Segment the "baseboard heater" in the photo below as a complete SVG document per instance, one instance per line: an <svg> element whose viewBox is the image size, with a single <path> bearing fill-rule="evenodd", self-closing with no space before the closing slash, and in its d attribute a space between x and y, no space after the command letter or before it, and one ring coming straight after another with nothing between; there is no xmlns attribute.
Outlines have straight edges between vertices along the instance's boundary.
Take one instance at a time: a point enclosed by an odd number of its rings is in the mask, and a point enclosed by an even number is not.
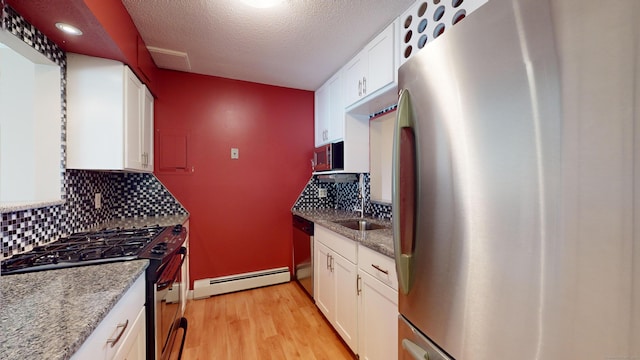
<svg viewBox="0 0 640 360"><path fill-rule="evenodd" d="M193 299L199 299L206 298L215 295L244 290L265 286L283 283L290 281L290 275L288 267L272 269L234 275L207 279L202 279L194 281Z"/></svg>

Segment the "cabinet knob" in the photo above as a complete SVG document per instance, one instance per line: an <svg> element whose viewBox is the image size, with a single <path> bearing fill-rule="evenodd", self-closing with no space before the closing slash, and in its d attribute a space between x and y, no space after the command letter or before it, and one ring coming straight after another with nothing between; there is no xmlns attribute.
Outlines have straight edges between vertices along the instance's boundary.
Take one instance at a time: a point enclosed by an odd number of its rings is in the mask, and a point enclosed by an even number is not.
<svg viewBox="0 0 640 360"><path fill-rule="evenodd" d="M363 82L363 87L362 85L363 91L363 95L367 93L366 81L366 77L363 77L362 84Z"/></svg>

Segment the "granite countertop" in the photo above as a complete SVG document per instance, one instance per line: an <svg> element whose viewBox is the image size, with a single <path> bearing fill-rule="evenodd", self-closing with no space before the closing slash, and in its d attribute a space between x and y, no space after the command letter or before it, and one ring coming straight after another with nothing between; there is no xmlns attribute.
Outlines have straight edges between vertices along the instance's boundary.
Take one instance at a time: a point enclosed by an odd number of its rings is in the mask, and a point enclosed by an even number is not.
<svg viewBox="0 0 640 360"><path fill-rule="evenodd" d="M74 354L126 291L148 266L148 260L136 260L55 270L0 276L0 359L68 359Z"/></svg>
<svg viewBox="0 0 640 360"><path fill-rule="evenodd" d="M164 226L171 226L184 223L189 217L189 215L170 215L166 216L144 217L135 217L118 219L114 219L97 225L91 228L91 230L110 228L137 228L145 226L151 226L155 225Z"/></svg>
<svg viewBox="0 0 640 360"><path fill-rule="evenodd" d="M374 218L365 217L365 220L374 223L388 226L388 228L383 229L362 231L350 229L332 222L334 220L358 218L359 214L350 211L327 209L319 209L317 210L292 210L293 214L300 216L317 224L355 241L382 254L392 258L394 257L393 237L391 223L391 221Z"/></svg>
<svg viewBox="0 0 640 360"><path fill-rule="evenodd" d="M9 212L15 212L24 210L42 208L51 206L64 204L66 200L52 200L48 201L26 202L5 203L0 206L0 213Z"/></svg>

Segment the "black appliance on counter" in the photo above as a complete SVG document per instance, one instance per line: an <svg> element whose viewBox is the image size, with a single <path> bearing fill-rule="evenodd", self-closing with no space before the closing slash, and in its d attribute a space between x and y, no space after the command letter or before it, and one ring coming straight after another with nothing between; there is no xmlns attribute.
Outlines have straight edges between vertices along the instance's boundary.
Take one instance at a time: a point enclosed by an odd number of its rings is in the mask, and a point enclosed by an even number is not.
<svg viewBox="0 0 640 360"><path fill-rule="evenodd" d="M180 359L186 338L187 322L180 314L182 295L178 290L178 301L168 301L167 296L171 287L179 278L182 265L186 257L186 249L183 245L187 237L187 229L180 225L165 227L155 226L126 229L115 228L75 233L48 244L36 246L30 251L15 255L0 262L1 274L6 275L66 268L140 259L149 259L149 265L146 271L145 298L146 315L147 359L151 360L175 358ZM183 335L179 349L173 347L178 329L183 329Z"/></svg>

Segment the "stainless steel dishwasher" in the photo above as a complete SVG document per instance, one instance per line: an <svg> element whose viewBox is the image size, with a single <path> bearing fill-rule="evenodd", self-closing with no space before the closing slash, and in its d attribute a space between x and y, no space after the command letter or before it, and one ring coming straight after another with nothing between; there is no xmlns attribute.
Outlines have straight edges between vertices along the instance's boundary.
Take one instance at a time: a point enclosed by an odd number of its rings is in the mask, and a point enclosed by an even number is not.
<svg viewBox="0 0 640 360"><path fill-rule="evenodd" d="M292 219L293 229L293 252L294 274L294 279L298 282L311 298L313 298L313 245L314 223L294 214Z"/></svg>

